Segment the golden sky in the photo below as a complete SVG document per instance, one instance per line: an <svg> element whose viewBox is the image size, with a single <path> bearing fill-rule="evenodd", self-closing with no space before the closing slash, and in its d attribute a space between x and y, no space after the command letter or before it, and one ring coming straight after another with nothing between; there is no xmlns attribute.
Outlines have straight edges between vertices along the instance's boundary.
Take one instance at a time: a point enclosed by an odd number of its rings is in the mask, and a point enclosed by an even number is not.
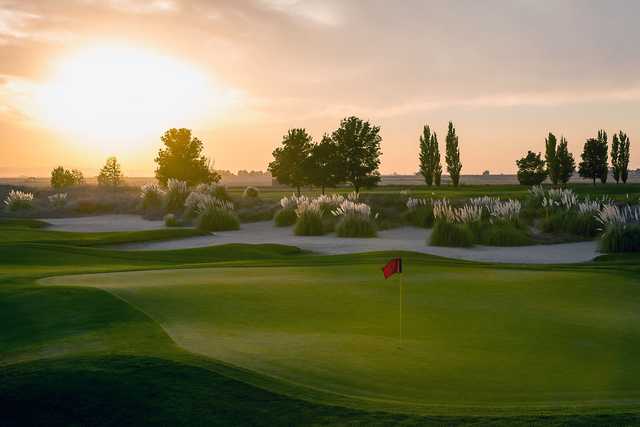
<svg viewBox="0 0 640 427"><path fill-rule="evenodd" d="M640 167L640 150L633 149L640 134L640 57L638 53L640 1L443 0L439 1L325 0L0 0L0 176L45 175L58 163L93 175L108 155L117 155L127 176L151 175L162 132L171 127L190 127L205 144L218 169L264 170L283 134L291 127L305 127L318 139L335 128L341 118L354 114L382 126L382 172L414 173L417 169L418 136L425 122L433 126L443 145L448 120L454 121L460 138L463 173L513 173L515 160L530 148L541 152L547 132L565 135L577 159L585 139L604 127L610 134L623 128L632 141L631 168Z"/></svg>

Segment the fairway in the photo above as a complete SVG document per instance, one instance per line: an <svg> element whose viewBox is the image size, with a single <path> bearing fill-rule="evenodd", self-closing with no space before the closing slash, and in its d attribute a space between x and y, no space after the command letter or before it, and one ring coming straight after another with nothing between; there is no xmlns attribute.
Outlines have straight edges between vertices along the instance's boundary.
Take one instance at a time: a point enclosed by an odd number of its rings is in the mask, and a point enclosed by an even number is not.
<svg viewBox="0 0 640 427"><path fill-rule="evenodd" d="M297 387L299 397L309 397L316 391L357 406L401 409L429 413L519 413L633 406L640 400L640 285L634 275L583 269L530 270L468 264L422 263L406 266L404 304L404 340L399 340L399 277L385 281L376 265L368 264L184 269L63 276L40 280L45 285L98 287L109 291L154 319L181 347Z"/></svg>

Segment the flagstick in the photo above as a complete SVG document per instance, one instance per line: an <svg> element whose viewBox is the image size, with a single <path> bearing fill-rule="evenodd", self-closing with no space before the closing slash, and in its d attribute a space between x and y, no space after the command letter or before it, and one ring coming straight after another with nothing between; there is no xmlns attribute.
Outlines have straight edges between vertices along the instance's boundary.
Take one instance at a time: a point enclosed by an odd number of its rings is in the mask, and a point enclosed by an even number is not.
<svg viewBox="0 0 640 427"><path fill-rule="evenodd" d="M400 340L402 343L403 337L403 292L404 274L402 271L400 274L400 305L400 311L399 309L400 315Z"/></svg>

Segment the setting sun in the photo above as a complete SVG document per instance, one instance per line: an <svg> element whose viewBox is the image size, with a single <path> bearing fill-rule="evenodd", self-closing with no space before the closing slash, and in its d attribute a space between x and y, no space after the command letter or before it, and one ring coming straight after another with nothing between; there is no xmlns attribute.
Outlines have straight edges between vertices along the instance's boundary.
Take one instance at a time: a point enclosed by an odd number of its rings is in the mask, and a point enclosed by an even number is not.
<svg viewBox="0 0 640 427"><path fill-rule="evenodd" d="M193 125L204 118L213 119L229 105L232 98L214 85L210 78L193 66L170 57L139 49L117 46L97 46L77 52L63 59L57 64L49 82L43 86L37 103L38 113L50 128L73 135L77 139L86 138L105 148L138 142L142 138L159 135L168 123Z"/></svg>

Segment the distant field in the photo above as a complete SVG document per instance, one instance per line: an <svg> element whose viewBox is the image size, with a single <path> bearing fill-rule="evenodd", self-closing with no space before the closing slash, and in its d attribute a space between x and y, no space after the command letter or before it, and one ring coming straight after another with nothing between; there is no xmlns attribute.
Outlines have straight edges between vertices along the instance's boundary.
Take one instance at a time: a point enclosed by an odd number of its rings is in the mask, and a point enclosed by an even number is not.
<svg viewBox="0 0 640 427"><path fill-rule="evenodd" d="M94 287L108 290L153 318L182 348L301 387L301 395L322 391L338 403L345 400L357 406L435 413L532 413L580 408L582 412L605 405L624 406L640 403L640 282L631 276L589 271L539 271L428 263L407 263L404 309L404 341L399 339L398 280L384 281L375 265L231 268L115 273L98 275L58 277L44 281L48 285Z"/></svg>

